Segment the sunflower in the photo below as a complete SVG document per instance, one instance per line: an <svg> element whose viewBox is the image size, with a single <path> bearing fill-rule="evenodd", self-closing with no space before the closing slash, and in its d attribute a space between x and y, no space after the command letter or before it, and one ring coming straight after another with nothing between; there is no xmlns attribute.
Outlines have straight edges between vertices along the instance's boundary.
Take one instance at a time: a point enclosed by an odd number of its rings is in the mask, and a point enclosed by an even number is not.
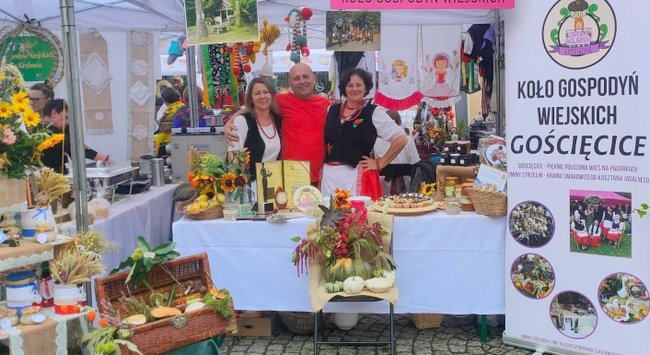
<svg viewBox="0 0 650 355"><path fill-rule="evenodd" d="M235 180L237 176L233 173L232 172L228 172L221 177L221 187L223 191L228 192L232 192L234 191L236 187Z"/></svg>
<svg viewBox="0 0 650 355"><path fill-rule="evenodd" d="M13 106L7 102L0 102L0 118L9 118L14 112Z"/></svg>
<svg viewBox="0 0 650 355"><path fill-rule="evenodd" d="M336 209L348 209L350 208L350 204L348 200L351 196L351 194L349 190L345 189L339 190L341 189L335 189L335 194L333 208Z"/></svg>
<svg viewBox="0 0 650 355"><path fill-rule="evenodd" d="M6 74L5 76L4 72L0 71L0 80L2 80L6 78Z"/></svg>
<svg viewBox="0 0 650 355"><path fill-rule="evenodd" d="M22 91L20 91L13 94L12 95L12 103L17 106L29 107L30 105L29 98L26 92Z"/></svg>
<svg viewBox="0 0 650 355"><path fill-rule="evenodd" d="M40 115L37 113L33 111L29 110L23 114L22 119L26 126L29 127L36 127L40 122Z"/></svg>
<svg viewBox="0 0 650 355"><path fill-rule="evenodd" d="M40 144L37 148L38 152L42 152L55 146L60 143L64 140L64 134L54 134Z"/></svg>
<svg viewBox="0 0 650 355"><path fill-rule="evenodd" d="M435 183L431 183L427 184L423 184L420 189L420 193L428 196L434 193L435 191Z"/></svg>
<svg viewBox="0 0 650 355"><path fill-rule="evenodd" d="M237 176L235 180L235 186L238 187L244 187L247 185L248 181L248 179L246 175L242 173Z"/></svg>
<svg viewBox="0 0 650 355"><path fill-rule="evenodd" d="M12 105L13 112L18 114L25 115L29 113L29 112L33 112L29 106L19 105L16 104Z"/></svg>

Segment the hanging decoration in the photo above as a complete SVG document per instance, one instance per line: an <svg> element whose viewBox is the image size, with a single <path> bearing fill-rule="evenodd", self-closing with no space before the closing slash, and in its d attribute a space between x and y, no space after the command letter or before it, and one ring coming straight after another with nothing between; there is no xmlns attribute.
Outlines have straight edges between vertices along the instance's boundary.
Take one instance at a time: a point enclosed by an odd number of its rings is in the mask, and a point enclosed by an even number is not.
<svg viewBox="0 0 650 355"><path fill-rule="evenodd" d="M375 102L379 105L391 110L401 110L409 108L419 103L423 96L418 89L418 37L419 29L417 25L401 25L397 26L391 26L389 30L382 32L381 39L381 46L379 66L379 83L375 98ZM399 51L393 50L400 47Z"/></svg>
<svg viewBox="0 0 650 355"><path fill-rule="evenodd" d="M202 46L204 61L207 67L207 72L212 75L207 75L208 79L208 90L210 93L210 106L220 108L226 106L233 105L231 93L231 84L232 80L231 67L231 57L226 44L215 44ZM231 47L230 52L233 52Z"/></svg>
<svg viewBox="0 0 650 355"><path fill-rule="evenodd" d="M154 51L154 36L152 32L128 31L126 52L127 56L127 84L130 89L126 91L127 97L127 124L129 135L127 151L129 160L137 160L144 155L149 155L153 153L153 134L155 121L150 118L154 116L155 85L153 68L149 66L144 67L141 63L153 63L155 58Z"/></svg>
<svg viewBox="0 0 650 355"><path fill-rule="evenodd" d="M273 77L273 69L271 64L269 60L269 47L279 38L281 34L280 30L278 26L274 24L268 26L268 19L263 19L263 27L260 31L260 36L257 49L263 44L262 52L265 57L265 62L261 70L261 75L267 77Z"/></svg>
<svg viewBox="0 0 650 355"><path fill-rule="evenodd" d="M308 57L310 53L307 43L307 31L306 22L310 19L314 12L308 7L304 6L299 9L295 8L291 10L288 15L284 20L287 22L289 29L289 35L290 41L287 46L286 50L291 52L290 60L295 63L300 63L300 56Z"/></svg>
<svg viewBox="0 0 650 355"><path fill-rule="evenodd" d="M460 83L461 77L460 52L462 28L457 25L442 26L438 25L421 25L421 72L419 90L425 97L430 106L436 108L445 108L453 105L460 100Z"/></svg>
<svg viewBox="0 0 650 355"><path fill-rule="evenodd" d="M112 111L112 104L110 88L112 77L108 63L108 48L106 40L98 31L92 29L79 34L81 64L80 75L82 83L85 131L89 134L109 134L113 132ZM149 71L149 64L141 59L131 63L131 74L135 76L146 76Z"/></svg>

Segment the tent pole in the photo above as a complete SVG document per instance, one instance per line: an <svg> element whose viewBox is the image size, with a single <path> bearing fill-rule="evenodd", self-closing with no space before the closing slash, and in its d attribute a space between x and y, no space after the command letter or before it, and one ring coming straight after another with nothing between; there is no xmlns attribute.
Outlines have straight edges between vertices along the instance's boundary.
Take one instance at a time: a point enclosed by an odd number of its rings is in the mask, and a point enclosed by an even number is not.
<svg viewBox="0 0 650 355"><path fill-rule="evenodd" d="M504 53L504 24L499 10L496 10L495 21L496 19L496 59L495 74L496 82L495 89L497 109L495 121L496 131L496 135L504 137L505 131L505 111L503 83L505 82L504 77L505 62Z"/></svg>
<svg viewBox="0 0 650 355"><path fill-rule="evenodd" d="M192 127L199 127L199 116L198 103L196 89L197 85L196 80L196 56L195 45L188 46L186 55L187 57L187 70L188 82L189 94L188 98L191 117Z"/></svg>
<svg viewBox="0 0 650 355"><path fill-rule="evenodd" d="M73 196L75 201L76 227L78 232L85 233L88 229L86 182L85 157L85 150L82 119L81 100L79 85L79 76L78 72L79 64L73 0L60 0L60 7L63 38L65 73L65 77L69 107L69 116L70 136L73 183Z"/></svg>

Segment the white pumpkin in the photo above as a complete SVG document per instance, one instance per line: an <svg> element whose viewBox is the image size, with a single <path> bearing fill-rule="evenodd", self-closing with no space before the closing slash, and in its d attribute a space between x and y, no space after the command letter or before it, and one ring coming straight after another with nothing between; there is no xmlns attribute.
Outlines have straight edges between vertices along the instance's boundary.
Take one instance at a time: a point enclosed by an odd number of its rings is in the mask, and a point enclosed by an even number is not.
<svg viewBox="0 0 650 355"><path fill-rule="evenodd" d="M388 291L392 287L393 281L385 277L381 277L379 278L375 277L365 281L365 287L369 290L376 293L382 293Z"/></svg>
<svg viewBox="0 0 650 355"><path fill-rule="evenodd" d="M190 313L190 312L202 309L206 305L202 302L198 301L194 302L192 302L187 305L185 309L184 313Z"/></svg>
<svg viewBox="0 0 650 355"><path fill-rule="evenodd" d="M357 294L361 292L363 290L364 286L364 281L361 277L357 276L351 276L346 279L343 283L343 288L344 292L351 294Z"/></svg>
<svg viewBox="0 0 650 355"><path fill-rule="evenodd" d="M395 271L384 271L383 276L383 278L390 280L391 284L391 288L394 284L396 279L396 276Z"/></svg>

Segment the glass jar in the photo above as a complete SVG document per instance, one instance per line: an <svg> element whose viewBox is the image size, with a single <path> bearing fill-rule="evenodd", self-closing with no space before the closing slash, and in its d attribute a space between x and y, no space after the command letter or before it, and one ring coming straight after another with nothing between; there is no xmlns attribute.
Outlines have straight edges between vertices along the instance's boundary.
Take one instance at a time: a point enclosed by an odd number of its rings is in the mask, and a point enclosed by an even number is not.
<svg viewBox="0 0 650 355"><path fill-rule="evenodd" d="M444 152L447 153L455 153L457 149L457 143L452 141L453 142L445 142L444 145Z"/></svg>
<svg viewBox="0 0 650 355"><path fill-rule="evenodd" d="M478 146L477 148L479 156L479 160L480 164L486 164L487 162L485 158L485 151L487 150L487 146L490 139L489 137L483 137L478 139Z"/></svg>
<svg viewBox="0 0 650 355"><path fill-rule="evenodd" d="M447 215L457 215L459 214L461 210L460 203L460 199L456 197L449 197L445 198L445 211Z"/></svg>
<svg viewBox="0 0 650 355"><path fill-rule="evenodd" d="M466 182L462 184L460 202L462 211L473 211L475 210L472 202L469 195L469 188L473 187L473 182Z"/></svg>
<svg viewBox="0 0 650 355"><path fill-rule="evenodd" d="M460 180L458 177L453 176L449 176L445 178L445 182L444 189L446 198L447 197L454 197L455 193L456 185L459 184Z"/></svg>
<svg viewBox="0 0 650 355"><path fill-rule="evenodd" d="M449 163L449 165L454 166L459 166L460 154L454 153L455 154L450 154Z"/></svg>

